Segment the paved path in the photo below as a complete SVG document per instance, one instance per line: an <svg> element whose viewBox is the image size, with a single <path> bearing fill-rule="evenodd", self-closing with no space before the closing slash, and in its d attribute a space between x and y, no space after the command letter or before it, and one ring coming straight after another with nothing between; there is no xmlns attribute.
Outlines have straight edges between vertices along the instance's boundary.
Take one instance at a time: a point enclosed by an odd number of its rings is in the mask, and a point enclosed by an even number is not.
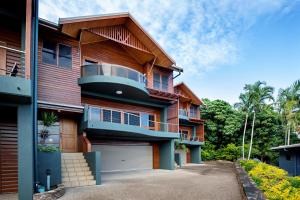
<svg viewBox="0 0 300 200"><path fill-rule="evenodd" d="M190 165L180 169L172 171L162 170L147 171L141 172L116 174L104 176L103 185L86 187L70 188L66 190L66 194L59 200L75 200L79 199L102 200L199 200L240 200L242 199L236 177L233 170L231 162L208 162L201 165Z"/></svg>

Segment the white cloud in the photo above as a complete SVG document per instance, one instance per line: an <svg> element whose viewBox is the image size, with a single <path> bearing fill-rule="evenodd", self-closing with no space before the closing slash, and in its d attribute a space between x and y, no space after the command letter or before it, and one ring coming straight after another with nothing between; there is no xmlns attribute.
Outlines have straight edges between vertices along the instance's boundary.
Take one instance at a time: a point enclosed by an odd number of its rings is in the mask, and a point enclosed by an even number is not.
<svg viewBox="0 0 300 200"><path fill-rule="evenodd" d="M177 65L184 68L185 73L180 79L188 79L190 75L199 76L205 72L219 66L234 64L239 58L239 36L253 26L259 17L278 17L277 13L285 14L291 11L294 3L288 0L214 0L193 0L187 1L165 0L158 1L154 0L140 1L142 0L83 0L78 1L60 0L52 0L54 1L40 0L40 17L56 22L59 17L66 17L101 14L119 12L130 12L142 25L161 45L176 61Z"/></svg>

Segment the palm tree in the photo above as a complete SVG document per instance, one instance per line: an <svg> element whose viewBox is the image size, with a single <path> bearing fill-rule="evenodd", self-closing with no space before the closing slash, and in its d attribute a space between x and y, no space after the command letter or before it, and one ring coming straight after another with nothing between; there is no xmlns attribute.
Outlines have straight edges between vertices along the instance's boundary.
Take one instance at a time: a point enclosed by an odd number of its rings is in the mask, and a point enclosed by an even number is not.
<svg viewBox="0 0 300 200"><path fill-rule="evenodd" d="M245 157L245 140L246 126L247 128L248 115L249 111L251 108L251 104L250 97L249 93L243 93L239 95L240 102L239 102L235 104L234 103L234 107L238 108L240 110L245 113L245 122L243 131L242 146L242 158L244 161Z"/></svg>
<svg viewBox="0 0 300 200"><path fill-rule="evenodd" d="M274 89L275 88L266 85L266 82L258 81L253 84L246 84L246 86L244 88L245 92L248 93L249 93L249 97L251 104L251 110L253 113L252 129L251 132L250 145L248 155L248 160L250 159L251 155L253 140L253 139L255 124L256 113L261 111L262 107L266 105L267 103L267 101L274 101L273 95Z"/></svg>
<svg viewBox="0 0 300 200"><path fill-rule="evenodd" d="M286 124L285 142L286 146L290 144L290 133L296 130L300 120L299 117L299 113L292 112L296 109L300 109L300 80L297 80L289 87L285 89L280 89L278 93L278 97L277 102L279 106L279 112L281 113L284 124Z"/></svg>

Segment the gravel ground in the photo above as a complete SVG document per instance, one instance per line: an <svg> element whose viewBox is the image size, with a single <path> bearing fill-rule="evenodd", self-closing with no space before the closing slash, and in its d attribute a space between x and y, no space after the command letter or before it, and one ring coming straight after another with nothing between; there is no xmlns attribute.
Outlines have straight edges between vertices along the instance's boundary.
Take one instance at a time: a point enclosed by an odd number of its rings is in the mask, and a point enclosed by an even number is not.
<svg viewBox="0 0 300 200"><path fill-rule="evenodd" d="M189 165L173 171L163 170L155 170L113 174L107 174L103 176L103 184L99 186L95 186L72 188L67 189L65 195L59 200L75 200L79 199L102 200L180 200L231 200L241 200L242 198L237 180L232 167L231 163L223 161L219 161L215 162L209 162L199 165Z"/></svg>

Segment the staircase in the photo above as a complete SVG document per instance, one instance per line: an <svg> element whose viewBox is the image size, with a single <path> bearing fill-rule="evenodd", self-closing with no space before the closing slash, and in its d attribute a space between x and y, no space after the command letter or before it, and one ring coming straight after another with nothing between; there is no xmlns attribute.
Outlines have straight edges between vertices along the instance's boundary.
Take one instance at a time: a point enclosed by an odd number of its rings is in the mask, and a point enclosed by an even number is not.
<svg viewBox="0 0 300 200"><path fill-rule="evenodd" d="M83 186L96 185L96 182L85 159L83 155L83 153L62 153L62 158L61 162L62 170L62 184L66 187L74 187Z"/></svg>

